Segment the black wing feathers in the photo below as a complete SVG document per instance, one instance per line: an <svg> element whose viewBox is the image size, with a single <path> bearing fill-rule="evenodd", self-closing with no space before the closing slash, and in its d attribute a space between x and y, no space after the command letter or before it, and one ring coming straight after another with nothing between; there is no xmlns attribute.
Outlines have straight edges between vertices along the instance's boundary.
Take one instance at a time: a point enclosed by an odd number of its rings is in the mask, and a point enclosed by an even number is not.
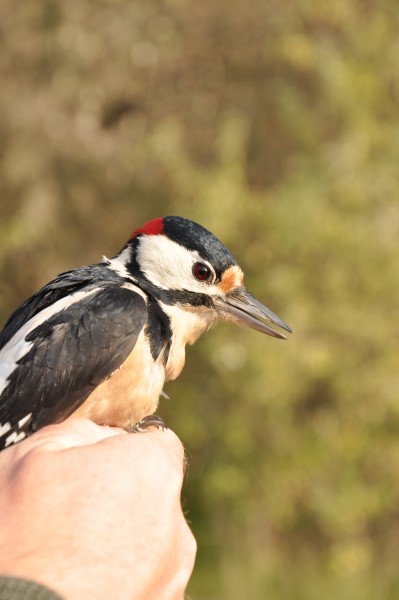
<svg viewBox="0 0 399 600"><path fill-rule="evenodd" d="M110 269L105 269L103 265L99 264L82 267L60 274L54 279L29 298L12 313L0 334L0 350L23 325L31 318L55 302L65 297L81 290L88 291L103 284L106 285L112 284L119 285L123 282L123 278Z"/></svg>
<svg viewBox="0 0 399 600"><path fill-rule="evenodd" d="M32 347L18 362L18 367L9 378L9 382L0 397L0 423L11 422L12 427L20 420L33 412L28 431L33 431L49 423L59 422L74 412L90 394L92 390L121 366L133 349L146 320L147 310L144 298L133 291L112 284L91 294L58 313L29 333L25 340L32 343Z"/></svg>

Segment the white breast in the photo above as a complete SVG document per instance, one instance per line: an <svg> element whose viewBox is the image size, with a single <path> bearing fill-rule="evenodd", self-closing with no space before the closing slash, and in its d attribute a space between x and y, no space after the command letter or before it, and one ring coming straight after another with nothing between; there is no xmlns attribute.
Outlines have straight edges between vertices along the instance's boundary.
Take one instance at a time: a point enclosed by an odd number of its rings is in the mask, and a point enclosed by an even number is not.
<svg viewBox="0 0 399 600"><path fill-rule="evenodd" d="M166 380L172 380L178 377L184 367L185 361L185 346L188 344L193 344L199 337L203 333L213 325L217 318L216 313L205 307L196 307L192 309L169 305L161 303L162 309L170 317L173 334L172 343L165 371L166 373Z"/></svg>

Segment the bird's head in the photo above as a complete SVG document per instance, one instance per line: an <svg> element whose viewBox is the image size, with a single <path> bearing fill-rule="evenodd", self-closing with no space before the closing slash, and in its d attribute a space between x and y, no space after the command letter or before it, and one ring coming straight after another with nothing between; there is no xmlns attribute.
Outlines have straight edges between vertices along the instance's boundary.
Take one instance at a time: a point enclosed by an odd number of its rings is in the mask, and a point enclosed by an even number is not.
<svg viewBox="0 0 399 600"><path fill-rule="evenodd" d="M291 333L290 327L269 309L254 298L246 289L243 283L243 273L234 257L212 233L200 225L188 219L176 216L168 216L150 221L140 228L134 231L126 245L117 258L123 262L125 267L143 290L157 299L170 312L176 307L192 314L197 315L204 330L217 320L228 320L244 325L271 336L284 339L283 334L271 328L270 323Z"/></svg>

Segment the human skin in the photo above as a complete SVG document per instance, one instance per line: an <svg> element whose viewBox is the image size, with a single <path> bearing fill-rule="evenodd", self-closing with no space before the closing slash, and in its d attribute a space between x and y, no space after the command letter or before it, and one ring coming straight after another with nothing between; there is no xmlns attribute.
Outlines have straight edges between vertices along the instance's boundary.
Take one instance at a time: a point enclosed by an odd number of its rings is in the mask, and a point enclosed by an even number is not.
<svg viewBox="0 0 399 600"><path fill-rule="evenodd" d="M72 418L61 424L44 428L26 440L0 453L0 574L35 580L51 588L67 600L153 600L182 600L195 561L196 543L182 512L180 498L183 476L184 450L178 438L169 430L153 430L140 434L128 434L123 430L98 426L88 420Z"/></svg>

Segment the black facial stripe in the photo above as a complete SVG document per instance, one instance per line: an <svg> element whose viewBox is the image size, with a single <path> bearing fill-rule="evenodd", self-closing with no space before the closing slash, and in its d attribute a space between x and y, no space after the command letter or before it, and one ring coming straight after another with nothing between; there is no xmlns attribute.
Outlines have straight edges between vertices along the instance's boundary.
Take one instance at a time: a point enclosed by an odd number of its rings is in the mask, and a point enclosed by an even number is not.
<svg viewBox="0 0 399 600"><path fill-rule="evenodd" d="M184 290L168 290L166 293L161 295L160 300L166 304L174 305L172 304L186 305L198 307L202 306L210 308L214 307L213 306L213 302L211 297L205 294L201 294Z"/></svg>
<svg viewBox="0 0 399 600"><path fill-rule="evenodd" d="M177 304L197 307L202 306L210 308L213 308L213 302L211 297L206 294L203 294L186 290L166 290L158 287L150 282L144 274L140 270L135 259L127 266L137 279L137 285L150 296L168 305L175 305Z"/></svg>
<svg viewBox="0 0 399 600"><path fill-rule="evenodd" d="M157 300L151 297L150 296L147 305L148 316L147 325L145 329L145 333L148 338L150 346L150 351L155 362L158 358L160 354L164 349L163 360L164 365L166 365L169 355L173 335L168 315L163 311Z"/></svg>

